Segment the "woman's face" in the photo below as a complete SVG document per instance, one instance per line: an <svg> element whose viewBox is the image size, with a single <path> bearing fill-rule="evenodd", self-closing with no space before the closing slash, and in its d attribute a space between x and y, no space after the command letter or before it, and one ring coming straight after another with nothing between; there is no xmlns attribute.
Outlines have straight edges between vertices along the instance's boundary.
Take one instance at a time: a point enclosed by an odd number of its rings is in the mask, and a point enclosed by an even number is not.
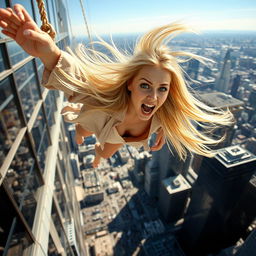
<svg viewBox="0 0 256 256"><path fill-rule="evenodd" d="M167 98L169 93L170 86L171 80L171 76L168 71L157 66L144 66L137 74L128 85L128 89L131 93L128 111L134 111L137 117L141 120L145 121L149 120L154 114L163 104Z"/></svg>

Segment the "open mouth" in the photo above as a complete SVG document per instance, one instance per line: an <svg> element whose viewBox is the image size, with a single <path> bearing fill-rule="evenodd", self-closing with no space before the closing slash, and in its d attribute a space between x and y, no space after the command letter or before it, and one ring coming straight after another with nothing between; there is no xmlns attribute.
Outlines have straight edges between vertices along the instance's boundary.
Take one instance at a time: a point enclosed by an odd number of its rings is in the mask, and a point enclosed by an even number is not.
<svg viewBox="0 0 256 256"><path fill-rule="evenodd" d="M155 107L155 105L143 104L142 103L141 108L143 113L147 115L151 114Z"/></svg>

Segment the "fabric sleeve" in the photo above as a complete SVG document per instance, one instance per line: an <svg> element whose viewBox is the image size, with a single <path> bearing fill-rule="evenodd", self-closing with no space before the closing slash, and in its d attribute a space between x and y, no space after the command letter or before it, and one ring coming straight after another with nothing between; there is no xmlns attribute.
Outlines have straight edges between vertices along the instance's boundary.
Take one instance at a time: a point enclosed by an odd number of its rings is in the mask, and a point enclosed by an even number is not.
<svg viewBox="0 0 256 256"><path fill-rule="evenodd" d="M63 72L70 76L71 77L83 82L86 83L86 81L82 74L82 70L79 64L73 56L64 51L61 51L61 55L54 69L51 71L44 69L42 80L42 85L48 89L53 89L60 90L64 92L66 97L69 99L72 97L74 97L78 94L84 93L85 91L82 87L77 85L69 79L68 78L64 76Z"/></svg>

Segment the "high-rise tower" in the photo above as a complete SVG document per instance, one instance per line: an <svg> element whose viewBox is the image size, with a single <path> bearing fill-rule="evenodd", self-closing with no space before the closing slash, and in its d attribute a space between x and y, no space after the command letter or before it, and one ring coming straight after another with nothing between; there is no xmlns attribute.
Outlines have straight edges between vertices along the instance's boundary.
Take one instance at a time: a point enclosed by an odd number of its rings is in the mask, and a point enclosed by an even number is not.
<svg viewBox="0 0 256 256"><path fill-rule="evenodd" d="M216 89L217 90L221 92L227 93L229 89L231 76L230 72L231 66L231 49L228 49L224 58L223 64L222 68L220 72L219 78L217 79L215 87Z"/></svg>
<svg viewBox="0 0 256 256"><path fill-rule="evenodd" d="M191 201L186 214L182 228L179 234L179 241L184 251L190 256L202 256L233 245L241 236L252 220L250 217L245 219L241 222L241 217L238 213L236 216L233 212L238 210L238 203L246 213L249 204L254 205L256 202L249 202L246 207L242 202L244 193L247 189L250 178L256 170L256 156L238 146L231 146L231 147L220 149L214 158L204 158L200 169L198 178L193 186L192 191ZM236 223L235 227L232 223Z"/></svg>
<svg viewBox="0 0 256 256"><path fill-rule="evenodd" d="M237 74L234 79L232 85L231 89L231 93L232 97L237 98L238 96L238 89L240 85L241 79L241 75L239 75Z"/></svg>
<svg viewBox="0 0 256 256"><path fill-rule="evenodd" d="M52 255L86 255L79 207L74 189L74 177L69 156L70 152L70 146L66 138L66 132L60 113L64 99L63 93L56 91L50 91L40 86L40 82L43 70L43 65L40 60L28 55L12 40L0 34L0 145L0 205L1 209L0 228L0 255L27 255L31 256ZM62 0L56 1L44 1L48 12L49 20L57 32L56 43L61 49L70 44L70 33L68 25L67 8ZM28 12L41 26L36 1L0 1L0 7L6 8L17 2L24 4Z"/></svg>

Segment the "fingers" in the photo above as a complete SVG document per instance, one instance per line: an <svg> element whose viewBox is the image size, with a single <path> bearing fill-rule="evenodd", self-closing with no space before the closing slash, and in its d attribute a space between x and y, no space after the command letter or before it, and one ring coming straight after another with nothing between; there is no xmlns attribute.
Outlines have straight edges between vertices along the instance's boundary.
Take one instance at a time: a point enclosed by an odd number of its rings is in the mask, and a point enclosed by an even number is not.
<svg viewBox="0 0 256 256"><path fill-rule="evenodd" d="M21 25L21 21L17 15L15 14L11 8L4 9L0 8L0 20L2 20L6 22L11 24L16 24L14 25L19 26Z"/></svg>
<svg viewBox="0 0 256 256"><path fill-rule="evenodd" d="M27 13L23 6L19 4L15 4L13 7L14 10L17 15L18 16L20 20L24 22L25 21L24 12L25 12Z"/></svg>
<svg viewBox="0 0 256 256"><path fill-rule="evenodd" d="M10 32L6 30L2 30L1 32L7 36L15 40L16 34L10 33Z"/></svg>
<svg viewBox="0 0 256 256"><path fill-rule="evenodd" d="M17 27L21 25L21 20L19 18L11 8L7 8L8 12L9 10L11 20L12 22L11 24L17 28Z"/></svg>
<svg viewBox="0 0 256 256"><path fill-rule="evenodd" d="M15 4L13 7L14 10L17 15L21 21L25 22L29 21L33 21L32 17L31 17L23 6L19 4Z"/></svg>

